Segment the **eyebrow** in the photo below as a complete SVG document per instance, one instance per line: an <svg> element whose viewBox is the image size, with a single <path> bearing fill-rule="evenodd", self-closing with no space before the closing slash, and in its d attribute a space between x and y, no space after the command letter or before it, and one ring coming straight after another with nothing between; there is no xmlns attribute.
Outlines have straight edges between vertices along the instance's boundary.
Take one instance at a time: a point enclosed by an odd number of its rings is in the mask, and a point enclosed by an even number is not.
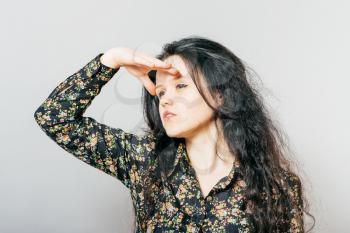
<svg viewBox="0 0 350 233"><path fill-rule="evenodd" d="M158 84L160 85L156 85L155 88L156 89L163 86L162 84ZM184 79L184 77L182 76L175 79L176 80Z"/></svg>

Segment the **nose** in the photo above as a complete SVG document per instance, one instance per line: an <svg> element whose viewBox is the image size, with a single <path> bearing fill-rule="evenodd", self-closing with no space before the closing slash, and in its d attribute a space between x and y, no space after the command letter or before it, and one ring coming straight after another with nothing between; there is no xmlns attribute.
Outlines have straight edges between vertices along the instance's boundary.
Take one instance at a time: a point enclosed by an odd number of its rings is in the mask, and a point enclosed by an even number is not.
<svg viewBox="0 0 350 233"><path fill-rule="evenodd" d="M169 105L170 103L170 105L174 103L175 93L174 94L171 90L167 90L169 91L166 91L166 93L164 93L160 99L160 104L163 108L167 103Z"/></svg>

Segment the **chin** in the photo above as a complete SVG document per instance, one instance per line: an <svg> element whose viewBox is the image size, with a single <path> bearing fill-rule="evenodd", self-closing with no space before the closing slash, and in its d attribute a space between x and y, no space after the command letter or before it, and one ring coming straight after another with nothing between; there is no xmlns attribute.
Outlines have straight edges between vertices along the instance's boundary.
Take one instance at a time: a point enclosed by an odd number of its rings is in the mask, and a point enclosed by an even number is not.
<svg viewBox="0 0 350 233"><path fill-rule="evenodd" d="M178 133L174 132L172 132L166 131L168 137L173 138L177 138L181 137Z"/></svg>
<svg viewBox="0 0 350 233"><path fill-rule="evenodd" d="M172 127L167 127L169 128L165 128L166 134L169 136L167 137L176 138L181 138L182 136L182 132L177 129L176 129ZM173 129L170 129L171 128Z"/></svg>
<svg viewBox="0 0 350 233"><path fill-rule="evenodd" d="M187 138L191 136L193 131L191 130L181 129L178 127L173 128L167 127L166 129L165 127L166 135L167 133L168 137L175 138Z"/></svg>

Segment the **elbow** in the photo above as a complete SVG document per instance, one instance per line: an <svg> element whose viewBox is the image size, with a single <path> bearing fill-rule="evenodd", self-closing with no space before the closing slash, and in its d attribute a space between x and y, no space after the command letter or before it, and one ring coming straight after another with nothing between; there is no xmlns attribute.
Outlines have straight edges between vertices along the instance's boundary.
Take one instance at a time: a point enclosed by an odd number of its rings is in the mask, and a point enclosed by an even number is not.
<svg viewBox="0 0 350 233"><path fill-rule="evenodd" d="M35 110L33 115L34 117L35 122L43 129L47 128L49 119L50 119L49 115L44 111L42 106L41 106Z"/></svg>
<svg viewBox="0 0 350 233"><path fill-rule="evenodd" d="M40 108L39 106L39 108L35 110L33 115L36 122L39 124L40 114L41 116L40 110L39 112Z"/></svg>
<svg viewBox="0 0 350 233"><path fill-rule="evenodd" d="M35 110L33 115L34 117L35 122L40 126L44 125L43 124L42 117L42 112L40 110L40 106L39 108Z"/></svg>

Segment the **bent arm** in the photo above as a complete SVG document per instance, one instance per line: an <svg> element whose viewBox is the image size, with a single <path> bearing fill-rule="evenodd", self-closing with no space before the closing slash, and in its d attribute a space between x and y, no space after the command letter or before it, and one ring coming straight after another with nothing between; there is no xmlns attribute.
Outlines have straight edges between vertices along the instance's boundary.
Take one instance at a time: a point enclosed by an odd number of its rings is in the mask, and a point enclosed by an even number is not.
<svg viewBox="0 0 350 233"><path fill-rule="evenodd" d="M134 177L132 171L136 169L137 164L136 157L142 160L142 156L136 156L136 153L144 155L144 150L137 151L133 148L138 148L147 149L149 143L147 135L143 137L124 132L121 128L113 128L101 123L90 117L84 117L83 114L92 101L100 92L103 86L112 78L119 68L112 68L101 63L100 57L104 54L100 53L83 67L58 85L38 108L34 113L34 117L37 123L44 132L62 148L77 158L94 167L118 179L128 188L130 188L132 181L129 177Z"/></svg>

